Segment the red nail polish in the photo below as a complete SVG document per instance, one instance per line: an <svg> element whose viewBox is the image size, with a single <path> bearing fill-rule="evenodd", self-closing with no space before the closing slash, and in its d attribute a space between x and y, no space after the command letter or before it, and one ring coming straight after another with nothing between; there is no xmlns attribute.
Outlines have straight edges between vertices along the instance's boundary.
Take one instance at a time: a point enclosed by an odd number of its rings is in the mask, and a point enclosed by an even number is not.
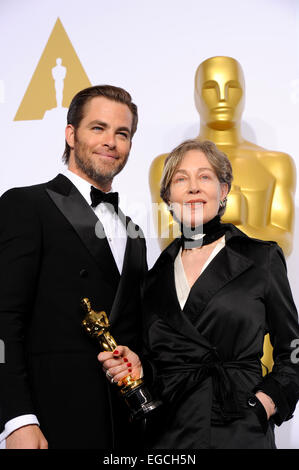
<svg viewBox="0 0 299 470"><path fill-rule="evenodd" d="M128 369L128 372L131 373L132 371L132 369Z"/></svg>
<svg viewBox="0 0 299 470"><path fill-rule="evenodd" d="M131 363L127 363L127 367L131 367L133 365Z"/></svg>
<svg viewBox="0 0 299 470"><path fill-rule="evenodd" d="M114 350L113 353L114 354L119 354L119 351L118 350Z"/></svg>
<svg viewBox="0 0 299 470"><path fill-rule="evenodd" d="M128 360L125 356L125 358L123 358L124 362L128 362Z"/></svg>

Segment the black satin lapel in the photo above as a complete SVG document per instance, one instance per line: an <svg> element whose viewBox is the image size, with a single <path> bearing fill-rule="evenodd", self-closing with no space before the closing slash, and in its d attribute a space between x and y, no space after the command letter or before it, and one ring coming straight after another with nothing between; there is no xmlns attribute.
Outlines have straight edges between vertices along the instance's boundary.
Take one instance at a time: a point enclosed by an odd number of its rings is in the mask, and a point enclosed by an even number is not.
<svg viewBox="0 0 299 470"><path fill-rule="evenodd" d="M118 284L120 275L109 245L106 238L99 238L96 234L95 229L97 223L101 225L95 214L75 186L71 184L68 194L58 192L57 184L54 190L50 185L45 189L55 204L72 226L90 253L95 259L101 271L109 272L109 278L113 283Z"/></svg>
<svg viewBox="0 0 299 470"><path fill-rule="evenodd" d="M132 240L130 236L127 236L126 249L125 249L123 265L120 280L114 300L111 310L109 318L110 324L113 325L122 309L122 304L125 300L126 295L129 295L130 289L128 283L130 278L130 274L131 264L133 263L132 248ZM118 216L127 228L129 219L119 210Z"/></svg>
<svg viewBox="0 0 299 470"><path fill-rule="evenodd" d="M159 286L160 297L152 300L156 304L156 309L165 322L167 323L181 334L200 345L210 350L211 346L207 339L204 338L190 321L188 317L181 309L176 293L173 262L166 263L159 271Z"/></svg>
<svg viewBox="0 0 299 470"><path fill-rule="evenodd" d="M192 287L183 311L195 326L198 322L198 318L200 314L215 295L221 289L227 284L253 265L253 262L244 256L237 253L228 246L226 245L215 257L199 277Z"/></svg>
<svg viewBox="0 0 299 470"><path fill-rule="evenodd" d="M109 319L111 324L115 322L121 310L126 305L126 300L131 294L130 286L136 270L136 266L142 256L141 245L137 240L140 236L138 232L139 227L133 223L130 217L125 216L123 212L119 209L118 211L118 215L124 225L125 225L127 233L127 239L121 276Z"/></svg>

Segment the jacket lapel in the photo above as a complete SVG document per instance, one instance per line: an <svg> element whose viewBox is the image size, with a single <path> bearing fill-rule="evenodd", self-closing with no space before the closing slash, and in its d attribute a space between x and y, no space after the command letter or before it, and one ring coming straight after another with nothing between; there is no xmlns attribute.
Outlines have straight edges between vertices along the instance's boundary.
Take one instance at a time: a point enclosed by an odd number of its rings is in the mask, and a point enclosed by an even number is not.
<svg viewBox="0 0 299 470"><path fill-rule="evenodd" d="M177 238L164 252L162 262L156 264L157 273L153 273L154 277L158 276L158 283L156 279L154 284L159 285L159 291L161 295L158 302L157 296L152 296L151 302L153 303L153 307L162 318L168 324L178 332L191 340L204 347L210 349L211 345L198 331L181 309L176 293L174 273L174 260L180 248L180 242Z"/></svg>
<svg viewBox="0 0 299 470"><path fill-rule="evenodd" d="M99 229L103 228L96 215L77 189L64 175L59 174L56 178L47 184L46 191L52 200L71 225L85 246L96 261L101 271L109 272L109 277L114 284L118 284L120 275L109 245L107 241L106 237L98 237L96 234L96 224Z"/></svg>
<svg viewBox="0 0 299 470"><path fill-rule="evenodd" d="M211 346L208 340L197 330L196 325L198 321L198 317L212 299L217 293L222 288L252 266L253 262L245 256L234 250L233 248L236 242L247 236L229 223L229 227L226 236L226 246L218 253L192 287L190 293L182 312L176 293L174 274L174 261L180 247L180 239L177 239L162 253L159 264L157 261L156 267L159 279L160 290L162 297L158 308L159 314L165 321L179 332L200 344L210 349ZM157 306L157 299L152 300Z"/></svg>
<svg viewBox="0 0 299 470"><path fill-rule="evenodd" d="M226 246L217 254L197 280L192 287L188 298L184 308L185 313L193 324L196 325L198 321L198 317L217 293L222 288L239 276L253 265L253 262L246 257L236 252L226 242Z"/></svg>
<svg viewBox="0 0 299 470"><path fill-rule="evenodd" d="M125 216L121 210L119 209L118 215L125 226L127 231L127 240L122 271L119 284L109 318L110 323L113 324L116 320L118 316L125 307L127 299L131 294L130 285L136 271L136 265L139 261L141 256L142 256L140 243L138 243L136 235L136 226L129 217Z"/></svg>

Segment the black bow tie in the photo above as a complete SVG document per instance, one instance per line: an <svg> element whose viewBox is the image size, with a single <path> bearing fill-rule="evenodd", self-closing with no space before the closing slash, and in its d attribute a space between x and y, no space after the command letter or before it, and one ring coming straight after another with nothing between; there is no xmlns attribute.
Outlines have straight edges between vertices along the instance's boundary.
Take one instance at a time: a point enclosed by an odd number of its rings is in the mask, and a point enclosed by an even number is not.
<svg viewBox="0 0 299 470"><path fill-rule="evenodd" d="M91 186L91 190L90 194L91 200L91 207L95 207L102 202L110 204L114 207L115 212L119 211L118 210L118 193L116 192L105 193L100 190L95 188L96 187Z"/></svg>

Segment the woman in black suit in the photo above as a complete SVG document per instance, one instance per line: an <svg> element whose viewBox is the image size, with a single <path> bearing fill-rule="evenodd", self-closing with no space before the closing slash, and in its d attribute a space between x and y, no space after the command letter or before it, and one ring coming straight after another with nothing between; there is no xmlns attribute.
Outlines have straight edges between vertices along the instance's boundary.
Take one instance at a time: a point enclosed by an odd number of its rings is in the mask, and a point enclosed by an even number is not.
<svg viewBox="0 0 299 470"><path fill-rule="evenodd" d="M146 277L144 288L144 342L146 353L143 363L146 377L152 376L153 385L165 404L149 424L148 446L156 448L213 449L275 448L274 424L278 425L292 417L299 395L299 362L295 349L299 336L298 318L287 278L285 261L281 248L275 243L250 238L231 224L222 224L220 219L225 210L226 200L232 181L232 169L228 158L210 141L189 140L178 146L166 159L161 184L161 196L181 225L182 237L174 240L164 251ZM136 376L141 372L139 358L126 347L119 347L114 360L111 353L101 353L99 358L107 372L116 382L124 376L127 364ZM273 348L274 368L263 377L261 361L264 337L269 332Z"/></svg>

